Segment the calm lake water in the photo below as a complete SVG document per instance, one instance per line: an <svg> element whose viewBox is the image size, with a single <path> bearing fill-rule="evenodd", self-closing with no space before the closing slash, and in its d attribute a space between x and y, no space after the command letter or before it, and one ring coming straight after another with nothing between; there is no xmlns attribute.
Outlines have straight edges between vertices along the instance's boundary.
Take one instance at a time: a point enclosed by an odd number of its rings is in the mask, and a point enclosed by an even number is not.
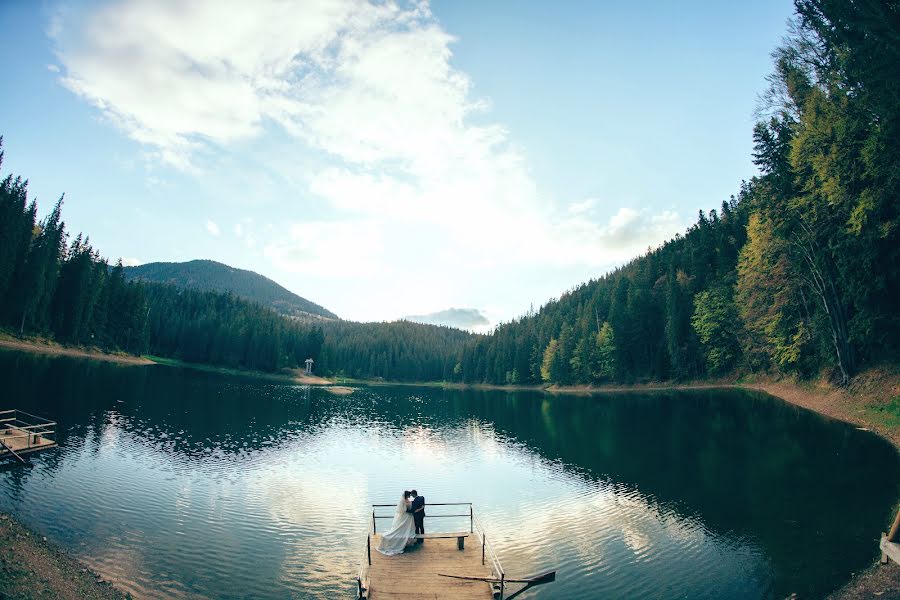
<svg viewBox="0 0 900 600"><path fill-rule="evenodd" d="M34 456L35 468L8 468L0 473L0 510L7 511L84 559L95 569L139 597L246 598L352 598L372 503L394 503L403 489L415 487L432 502L472 501L508 574L518 577L556 568L559 580L522 598L782 598L795 591L803 598L821 598L875 558L878 536L899 493L900 469L894 448L877 437L760 394L731 391L611 394L589 397L402 387L363 388L344 398L319 389L163 367L129 367L0 351L3 407L19 407L60 421L60 448ZM464 525L435 519L426 523L430 530L454 530Z"/></svg>

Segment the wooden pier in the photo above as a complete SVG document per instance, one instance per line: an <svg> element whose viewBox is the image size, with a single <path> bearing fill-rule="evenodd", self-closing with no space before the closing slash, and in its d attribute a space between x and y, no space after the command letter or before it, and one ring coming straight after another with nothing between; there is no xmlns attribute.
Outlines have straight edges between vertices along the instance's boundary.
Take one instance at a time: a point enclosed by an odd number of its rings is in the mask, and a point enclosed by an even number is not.
<svg viewBox="0 0 900 600"><path fill-rule="evenodd" d="M57 446L56 441L50 436L55 436L56 423L38 416L16 409L0 411L0 458L13 458L25 463L22 456L30 453L55 447Z"/></svg>
<svg viewBox="0 0 900 600"><path fill-rule="evenodd" d="M366 547L357 579L359 600L431 600L452 598L462 600L490 600L502 597L505 575L502 567L477 520L471 503L428 503L427 532L437 525L435 519L454 519L454 525L465 523L464 527L437 533L425 533L423 543L408 547L404 553L387 557L376 550L382 538L378 531L378 521L393 519L393 512L385 513L396 505L373 505L371 526L367 536Z"/></svg>

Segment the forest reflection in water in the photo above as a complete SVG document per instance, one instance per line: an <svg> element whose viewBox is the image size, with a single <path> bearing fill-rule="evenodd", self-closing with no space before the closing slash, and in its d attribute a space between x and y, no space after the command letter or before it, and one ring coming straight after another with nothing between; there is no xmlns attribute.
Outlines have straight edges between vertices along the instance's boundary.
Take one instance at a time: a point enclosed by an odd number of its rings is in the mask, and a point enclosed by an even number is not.
<svg viewBox="0 0 900 600"><path fill-rule="evenodd" d="M69 548L130 591L148 597L333 597L351 593L372 502L392 502L402 489L415 486L432 501L473 501L508 572L522 575L558 568L559 581L529 597L687 597L780 598L794 592L807 597L822 597L875 557L879 532L897 496L898 466L894 448L876 437L761 394L732 390L556 396L537 393L378 386L341 398L313 388L164 367L126 367L0 351L0 370L8 396L20 407L60 421L60 449L39 455L32 470L9 470L0 475L0 506Z"/></svg>

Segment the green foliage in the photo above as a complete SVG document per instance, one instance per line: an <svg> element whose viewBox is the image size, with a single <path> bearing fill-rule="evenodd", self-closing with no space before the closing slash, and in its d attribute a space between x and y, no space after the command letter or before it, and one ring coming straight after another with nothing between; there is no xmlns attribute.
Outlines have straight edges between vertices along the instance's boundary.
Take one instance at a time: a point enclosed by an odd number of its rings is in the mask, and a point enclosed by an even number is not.
<svg viewBox="0 0 900 600"><path fill-rule="evenodd" d="M327 320L319 328L285 321L268 308L335 317L320 307L296 304L286 310L279 302L304 302L266 279L207 261L143 267L145 276L207 291L127 284L120 267L111 270L80 236L68 246L58 205L42 222L36 223L36 207L27 202L26 181L8 176L0 185L0 320L21 331L54 333L63 340L129 349L152 348L155 353L191 360L271 370L314 356L317 372L363 378L533 384L578 384L695 378L736 370L792 372L805 376L829 368L844 382L866 362L896 360L900 354L900 180L900 46L897 42L900 4L882 1L796 0L798 20L784 44L776 50L770 90L762 107L768 118L755 125L753 157L761 172L716 210L702 211L689 230L617 269L573 289L535 311L500 326L489 336L472 335L453 329L406 323L352 323ZM245 299L212 292L224 290Z"/></svg>
<svg viewBox="0 0 900 600"><path fill-rule="evenodd" d="M465 359L459 360L461 348L465 342L478 340L482 338L454 328L421 324L402 320L388 323L360 323L345 321L327 321L320 324L324 337L322 353L315 367L319 374L344 376L359 379L371 379L380 378L393 381L440 381L459 380L466 370Z"/></svg>
<svg viewBox="0 0 900 600"><path fill-rule="evenodd" d="M691 321L694 294L734 274L739 251L746 237L746 225L751 187L746 185L739 196L723 203L721 211L711 211L686 233L607 275L577 287L533 313L499 326L492 335L465 342L459 356L460 374L450 374L458 381L506 384L508 372L515 371L521 383L583 384L698 377L706 373L706 362Z"/></svg>
<svg viewBox="0 0 900 600"><path fill-rule="evenodd" d="M529 357L529 382L582 383L694 378L739 369L780 371L808 375L829 368L844 382L866 361L895 360L900 352L900 314L895 307L900 294L900 151L900 47L896 23L900 22L900 4L875 0L849 3L830 0L797 0L798 19L785 43L776 50L772 85L762 109L769 117L755 126L753 157L763 175L742 185L740 192L717 211L701 212L689 231L617 270L570 291L531 314L498 327L493 337L466 346L461 356L462 380L503 383L515 357ZM601 322L608 322L614 343L609 349L615 367L601 370L593 337L600 332Z"/></svg>
<svg viewBox="0 0 900 600"><path fill-rule="evenodd" d="M549 382L553 381L553 375L557 369L555 366L558 360L558 341L551 338L543 353L543 359L541 365L541 376L544 382Z"/></svg>
<svg viewBox="0 0 900 600"><path fill-rule="evenodd" d="M170 285L143 283L142 287L147 299L147 347L151 354L179 359L186 362L215 364L228 367L269 371L302 366L307 358L319 359L325 336L320 327L314 327L285 318L271 310L228 294L177 288Z"/></svg>
<svg viewBox="0 0 900 600"><path fill-rule="evenodd" d="M709 373L714 374L726 373L734 368L740 355L739 337L741 330L731 288L727 286L721 286L698 293L694 299L694 311L691 322L702 344Z"/></svg>
<svg viewBox="0 0 900 600"><path fill-rule="evenodd" d="M608 381L613 380L617 372L616 365L616 346L614 333L612 328L608 322L604 322L602 327L596 336L596 368L592 374L594 379L598 381Z"/></svg>
<svg viewBox="0 0 900 600"><path fill-rule="evenodd" d="M235 268L210 260L194 260L181 263L151 263L125 268L125 277L130 280L137 280L174 285L178 287L232 294L238 297L272 309L283 315L307 319L319 317L330 319L338 319L335 314L316 304L291 292L275 282L255 272Z"/></svg>

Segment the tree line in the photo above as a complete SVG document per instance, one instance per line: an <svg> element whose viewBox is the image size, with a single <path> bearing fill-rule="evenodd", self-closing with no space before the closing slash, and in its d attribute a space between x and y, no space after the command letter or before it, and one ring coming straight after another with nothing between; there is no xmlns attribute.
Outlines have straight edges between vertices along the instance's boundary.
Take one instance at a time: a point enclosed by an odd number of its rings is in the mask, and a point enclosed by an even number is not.
<svg viewBox="0 0 900 600"><path fill-rule="evenodd" d="M17 333L47 335L66 342L227 366L275 371L314 358L319 374L404 381L446 380L500 384L582 384L691 379L743 371L794 374L804 377L827 371L844 384L863 366L897 359L900 354L900 270L900 202L900 6L884 0L796 0L796 17L783 44L773 54L774 68L753 134L753 157L761 172L717 209L703 212L687 231L646 254L485 335L408 322L304 324L229 294L126 281L121 264L109 265L80 234L70 242L61 219L62 200L39 222L35 202L27 202L27 182L10 174L0 184L0 326Z"/></svg>
<svg viewBox="0 0 900 600"><path fill-rule="evenodd" d="M142 288L125 282L121 262L112 267L92 248L88 239L78 235L69 243L61 217L62 197L45 218L38 222L36 202L27 199L27 181L10 174L0 182L0 311L0 322L6 328L19 334L35 334L51 336L63 342L138 353L145 347L142 331L145 300ZM4 154L0 137L0 166Z"/></svg>
<svg viewBox="0 0 900 600"><path fill-rule="evenodd" d="M472 338L472 334L454 328L422 324L403 320L394 322L372 323L360 323L348 321L332 321L321 323L325 336L325 342L316 366L317 372L328 375L367 379L379 379L399 381L450 381L453 377L453 370L464 343Z"/></svg>
<svg viewBox="0 0 900 600"><path fill-rule="evenodd" d="M300 367L311 357L318 373L359 378L416 381L450 379L460 347L471 335L459 330L400 321L395 323L309 322L281 315L271 308L239 297L233 294L129 279L120 261L113 266L92 247L88 238L79 233L71 241L62 218L62 197L44 219L37 220L37 202L28 200L27 181L9 174L0 184L0 326L19 335L43 336L65 343L136 354L148 354L191 362L266 371ZM0 137L0 167L4 156Z"/></svg>
<svg viewBox="0 0 900 600"><path fill-rule="evenodd" d="M37 220L37 202L28 200L27 181L9 174L0 183L0 327L19 335L43 336L65 343L136 354L150 354L193 362L269 371L300 366L307 357L317 358L325 340L321 328L301 324L261 306L228 294L182 289L169 285L127 281L121 260L113 266L92 247L88 238L79 234L71 241L62 218L62 197L45 218ZM0 137L0 166L4 154Z"/></svg>
<svg viewBox="0 0 900 600"><path fill-rule="evenodd" d="M774 68L754 132L754 160L761 174L742 185L738 194L707 214L701 211L697 222L685 233L619 269L568 292L539 311L498 327L493 335L468 341L454 368L455 377L464 382L580 384L695 378L741 371L789 373L807 377L826 370L843 384L864 365L897 360L900 341L900 312L898 184L900 173L900 8L896 2L866 0L851 3L828 0L797 0L789 35L773 54Z"/></svg>

